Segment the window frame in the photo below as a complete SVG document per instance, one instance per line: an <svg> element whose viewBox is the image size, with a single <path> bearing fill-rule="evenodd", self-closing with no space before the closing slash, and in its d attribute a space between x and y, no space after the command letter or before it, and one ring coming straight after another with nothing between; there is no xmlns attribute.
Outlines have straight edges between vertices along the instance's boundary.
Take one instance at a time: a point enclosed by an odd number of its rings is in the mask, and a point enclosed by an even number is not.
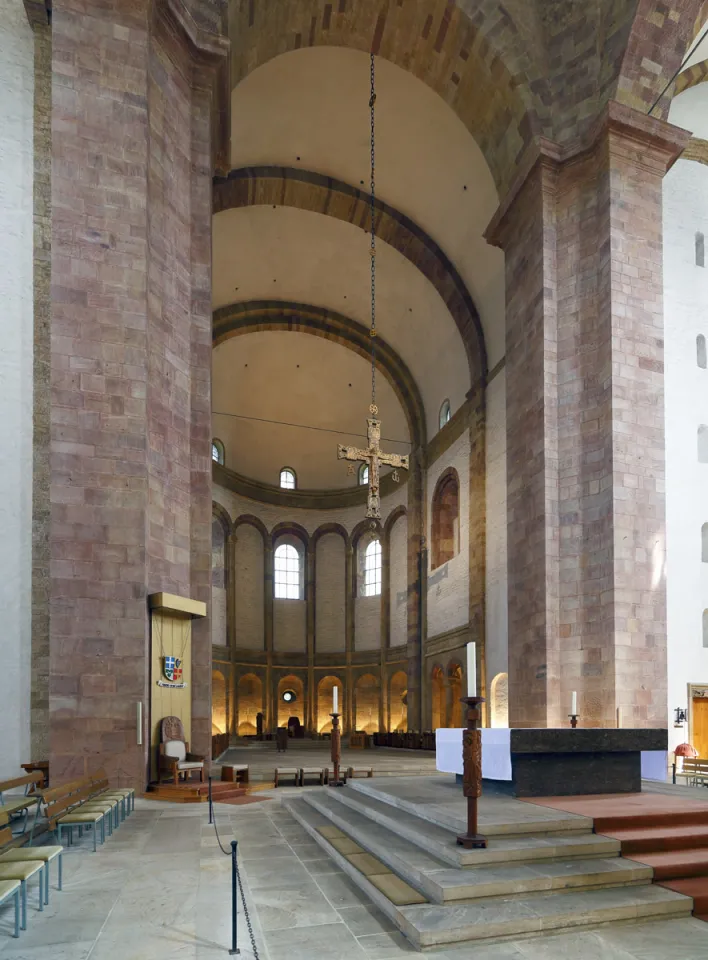
<svg viewBox="0 0 708 960"><path fill-rule="evenodd" d="M279 472L279 488L286 490L297 490L297 475L293 468L286 466L282 466ZM286 473L292 476L292 486L283 483L283 477Z"/></svg>
<svg viewBox="0 0 708 960"><path fill-rule="evenodd" d="M446 398L441 405L439 412L439 429L443 429L450 421L452 416L451 406L449 398Z"/></svg>
<svg viewBox="0 0 708 960"><path fill-rule="evenodd" d="M277 544L273 553L273 593L274 599L283 600L302 600L302 582L303 560L301 552L296 545L289 540L284 540Z"/></svg>
<svg viewBox="0 0 708 960"><path fill-rule="evenodd" d="M368 485L369 477L369 467L368 463L362 463L359 468L358 475L358 484L361 486Z"/></svg>
<svg viewBox="0 0 708 960"><path fill-rule="evenodd" d="M223 443L220 439L213 437L212 440L212 462L218 463L220 465L225 466L225 447ZM215 451L217 452L217 457L213 456Z"/></svg>
<svg viewBox="0 0 708 960"><path fill-rule="evenodd" d="M361 596L366 597L374 597L381 596L382 590L383 553L381 539L377 537L372 537L364 548L362 571L362 587Z"/></svg>

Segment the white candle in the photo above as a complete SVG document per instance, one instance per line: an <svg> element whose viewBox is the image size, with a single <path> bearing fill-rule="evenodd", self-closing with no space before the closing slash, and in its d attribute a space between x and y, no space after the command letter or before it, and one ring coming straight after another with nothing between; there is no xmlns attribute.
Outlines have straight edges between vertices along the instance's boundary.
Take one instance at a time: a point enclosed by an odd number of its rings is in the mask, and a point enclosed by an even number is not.
<svg viewBox="0 0 708 960"><path fill-rule="evenodd" d="M617 710L617 728L621 728L622 726L622 707L618 705Z"/></svg>
<svg viewBox="0 0 708 960"><path fill-rule="evenodd" d="M333 713L338 713L338 688L336 685L333 689Z"/></svg>
<svg viewBox="0 0 708 960"><path fill-rule="evenodd" d="M573 690L571 697L571 715L577 715L577 692Z"/></svg>
<svg viewBox="0 0 708 960"><path fill-rule="evenodd" d="M467 693L468 697L477 697L476 666L476 643L471 642L466 645L467 663Z"/></svg>

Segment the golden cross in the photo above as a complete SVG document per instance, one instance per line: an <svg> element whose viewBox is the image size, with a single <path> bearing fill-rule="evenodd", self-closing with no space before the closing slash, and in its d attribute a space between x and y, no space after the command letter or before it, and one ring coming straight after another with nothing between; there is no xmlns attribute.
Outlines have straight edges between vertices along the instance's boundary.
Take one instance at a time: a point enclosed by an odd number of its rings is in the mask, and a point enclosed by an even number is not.
<svg viewBox="0 0 708 960"><path fill-rule="evenodd" d="M379 470L380 465L387 465L396 468L409 469L409 456L385 453L381 451L380 444L381 422L373 417L367 420L367 429L368 449L364 450L353 447L338 445L338 458L366 463L369 467L368 474L368 496L366 518L381 519L380 505ZM374 414L378 412L375 408L370 411Z"/></svg>

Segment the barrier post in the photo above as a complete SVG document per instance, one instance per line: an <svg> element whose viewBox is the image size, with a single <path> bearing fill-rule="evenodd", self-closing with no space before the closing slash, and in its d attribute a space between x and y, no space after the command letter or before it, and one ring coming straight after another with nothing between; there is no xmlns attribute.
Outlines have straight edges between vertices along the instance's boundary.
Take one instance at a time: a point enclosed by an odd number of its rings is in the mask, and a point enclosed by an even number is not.
<svg viewBox="0 0 708 960"><path fill-rule="evenodd" d="M208 781L208 794L209 816L209 824L211 825L213 822L212 792L212 778L209 774Z"/></svg>
<svg viewBox="0 0 708 960"><path fill-rule="evenodd" d="M232 947L229 951L229 955L235 955L240 953L237 944L237 893L238 877L237 854L237 841L232 839L231 844L232 870Z"/></svg>

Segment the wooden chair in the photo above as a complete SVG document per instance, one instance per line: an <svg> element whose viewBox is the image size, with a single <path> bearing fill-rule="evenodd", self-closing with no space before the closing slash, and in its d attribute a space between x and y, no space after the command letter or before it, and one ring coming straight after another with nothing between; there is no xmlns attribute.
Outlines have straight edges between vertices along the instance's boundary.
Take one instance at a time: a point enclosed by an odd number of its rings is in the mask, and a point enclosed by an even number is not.
<svg viewBox="0 0 708 960"><path fill-rule="evenodd" d="M204 756L189 753L189 745L186 741L181 719L174 716L162 718L160 726L161 735L159 747L158 766L158 778L160 782L166 777L173 780L174 784L178 785L180 775L188 780L192 772L199 771L200 782L204 782Z"/></svg>

